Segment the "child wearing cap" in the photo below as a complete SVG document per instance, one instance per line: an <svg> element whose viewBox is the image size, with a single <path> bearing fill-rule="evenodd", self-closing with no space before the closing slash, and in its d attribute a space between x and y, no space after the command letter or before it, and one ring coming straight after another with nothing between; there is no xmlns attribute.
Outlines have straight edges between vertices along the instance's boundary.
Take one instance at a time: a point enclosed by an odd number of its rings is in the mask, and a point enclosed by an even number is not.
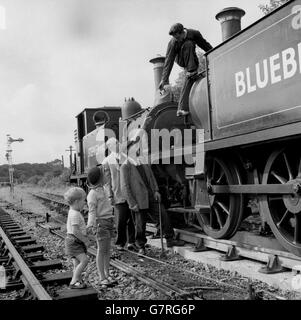
<svg viewBox="0 0 301 320"><path fill-rule="evenodd" d="M100 284L103 286L111 285L114 281L109 275L109 271L111 243L111 239L113 236L114 225L113 214L113 210L110 199L112 197L108 184L106 184L104 171L102 166L90 169L87 176L87 180L90 190L88 194L87 199L89 210L87 228L89 234L93 229L96 236L97 248L96 264L100 280Z"/></svg>
<svg viewBox="0 0 301 320"><path fill-rule="evenodd" d="M68 214L67 223L67 235L65 241L65 251L68 256L72 259L73 265L73 276L69 287L72 289L82 289L86 288L86 284L82 280L82 274L87 265L88 261L87 252L87 248L89 245L89 241L87 237L86 228L85 222L81 212L85 204L86 194L84 190L77 187L73 187L65 193L64 197L70 207Z"/></svg>

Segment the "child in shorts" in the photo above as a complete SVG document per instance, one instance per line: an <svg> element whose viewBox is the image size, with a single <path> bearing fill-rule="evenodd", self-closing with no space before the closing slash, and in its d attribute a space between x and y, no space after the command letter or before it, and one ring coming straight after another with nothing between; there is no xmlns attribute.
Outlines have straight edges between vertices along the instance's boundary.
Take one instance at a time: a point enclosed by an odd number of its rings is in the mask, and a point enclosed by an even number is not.
<svg viewBox="0 0 301 320"><path fill-rule="evenodd" d="M89 245L89 241L87 237L86 226L84 219L81 212L85 204L86 194L84 190L77 187L73 187L65 193L64 197L70 207L68 214L67 223L67 235L65 239L65 251L66 255L72 259L73 265L73 276L70 283L69 287L72 289L82 289L86 288L86 284L82 280L82 274L88 263L87 250Z"/></svg>
<svg viewBox="0 0 301 320"><path fill-rule="evenodd" d="M88 233L93 230L96 237L97 249L96 264L100 281L100 285L104 286L111 285L115 282L109 274L109 268L111 251L111 240L114 234L114 230L113 209L111 204L109 187L106 183L105 175L102 167L96 167L89 170L87 177L87 180L90 190L88 194L87 199L89 210L87 227Z"/></svg>

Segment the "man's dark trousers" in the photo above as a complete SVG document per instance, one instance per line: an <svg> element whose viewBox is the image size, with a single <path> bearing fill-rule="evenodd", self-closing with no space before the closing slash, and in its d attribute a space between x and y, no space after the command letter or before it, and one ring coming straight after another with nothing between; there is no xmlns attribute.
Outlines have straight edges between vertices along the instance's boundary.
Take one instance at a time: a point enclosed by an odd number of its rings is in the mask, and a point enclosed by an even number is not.
<svg viewBox="0 0 301 320"><path fill-rule="evenodd" d="M115 203L114 209L115 207L116 222L117 234L116 245L120 245L120 246L124 247L127 242L127 239L129 244L134 244L135 242L135 226L132 218L131 211L128 206L127 202L116 204Z"/></svg>
<svg viewBox="0 0 301 320"><path fill-rule="evenodd" d="M157 202L153 200L149 202L149 208L140 210L138 213L135 213L136 237L136 245L140 248L144 248L147 241L145 234L147 217L149 214L157 223L157 228L159 225L159 204L161 207L162 225L162 229L164 237L168 240L173 239L174 235L174 231L171 225L169 217L167 212L162 204Z"/></svg>
<svg viewBox="0 0 301 320"><path fill-rule="evenodd" d="M173 239L174 235L174 231L171 225L171 224L168 213L165 208L163 204L155 201L151 201L149 205L149 207L148 211L150 215L156 222L156 226L159 231L160 229L160 219L159 204L161 209L162 225L162 230L163 234L166 239Z"/></svg>
<svg viewBox="0 0 301 320"><path fill-rule="evenodd" d="M196 78L194 77L189 77L185 76L185 80L182 88L181 91L178 103L178 107L177 111L189 111L189 97L191 89L194 83Z"/></svg>
<svg viewBox="0 0 301 320"><path fill-rule="evenodd" d="M143 210L139 210L139 212L133 212L134 217L135 221L136 234L135 235L136 241L136 245L139 249L143 249L144 248L146 243L147 243L146 232L146 225L148 208Z"/></svg>
<svg viewBox="0 0 301 320"><path fill-rule="evenodd" d="M176 58L176 61L179 66L184 68L188 72L197 72L199 64L197 56L195 50L195 46L194 42L190 41L184 41ZM191 77L192 76L185 76L185 81L182 88L179 99L178 106L178 111L182 110L185 111L189 111L189 97L190 91L194 82L195 82L196 78L195 76Z"/></svg>

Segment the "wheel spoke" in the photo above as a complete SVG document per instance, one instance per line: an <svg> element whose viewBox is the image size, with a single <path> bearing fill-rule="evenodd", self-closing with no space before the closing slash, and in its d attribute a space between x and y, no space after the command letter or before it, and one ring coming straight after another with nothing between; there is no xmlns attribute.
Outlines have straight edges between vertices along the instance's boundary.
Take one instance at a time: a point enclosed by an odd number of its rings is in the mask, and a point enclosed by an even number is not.
<svg viewBox="0 0 301 320"><path fill-rule="evenodd" d="M270 173L280 182L282 183L280 184L286 184L287 182L288 181L284 178L280 176L273 171Z"/></svg>
<svg viewBox="0 0 301 320"><path fill-rule="evenodd" d="M213 216L212 209L211 207L210 212L209 217L210 215L209 225L212 229L213 225Z"/></svg>
<svg viewBox="0 0 301 320"><path fill-rule="evenodd" d="M301 257L301 213L300 209L301 199L301 195L297 192L291 195L283 194L263 195L262 200L261 207L263 214L267 216L271 229L279 243L290 252ZM297 185L301 176L301 163L300 152L297 151L296 147L287 147L283 145L272 152L267 160L263 173L262 184L271 186L280 185L284 185L288 183L293 183Z"/></svg>
<svg viewBox="0 0 301 320"><path fill-rule="evenodd" d="M230 214L229 209L227 209L225 205L219 201L216 201L216 204L221 207L224 212L226 212L226 213L229 217Z"/></svg>
<svg viewBox="0 0 301 320"><path fill-rule="evenodd" d="M217 161L213 160L213 164L212 168L211 177L212 181L214 178L215 170L216 162Z"/></svg>
<svg viewBox="0 0 301 320"><path fill-rule="evenodd" d="M213 208L217 218L218 223L220 227L221 230L223 226L220 215L217 209L218 208L213 207L215 208Z"/></svg>
<svg viewBox="0 0 301 320"><path fill-rule="evenodd" d="M285 153L283 153L283 156L285 161L289 176L289 180L293 180L293 176L291 168L288 161L287 157Z"/></svg>
<svg viewBox="0 0 301 320"><path fill-rule="evenodd" d="M227 239L234 235L243 218L244 196L243 194L237 195L228 194L218 195L211 194L210 189L211 185L226 185L232 184L237 185L241 184L241 170L237 163L233 158L224 157L220 158L217 154L206 158L207 169L206 172L207 185L209 193L210 212L199 212L203 219L201 222L202 227L205 233L210 236L217 239Z"/></svg>
<svg viewBox="0 0 301 320"><path fill-rule="evenodd" d="M296 244L300 243L300 226L301 228L300 220L300 216L301 215L297 214L295 216L295 222L294 239L294 243Z"/></svg>
<svg viewBox="0 0 301 320"><path fill-rule="evenodd" d="M223 171L222 171L220 176L216 182L218 184L219 184L224 176L225 176L225 172Z"/></svg>
<svg viewBox="0 0 301 320"><path fill-rule="evenodd" d="M270 196L269 201L283 201L283 198L281 197L271 197Z"/></svg>
<svg viewBox="0 0 301 320"><path fill-rule="evenodd" d="M286 211L279 222L277 224L278 229L285 220L288 216L290 212L288 211L290 210L286 210Z"/></svg>

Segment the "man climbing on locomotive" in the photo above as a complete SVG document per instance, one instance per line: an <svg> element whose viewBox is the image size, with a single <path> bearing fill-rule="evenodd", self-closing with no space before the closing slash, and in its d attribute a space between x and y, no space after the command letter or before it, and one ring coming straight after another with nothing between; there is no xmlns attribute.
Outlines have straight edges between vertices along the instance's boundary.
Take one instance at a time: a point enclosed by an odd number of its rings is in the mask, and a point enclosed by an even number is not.
<svg viewBox="0 0 301 320"><path fill-rule="evenodd" d="M204 39L199 31L192 29L185 29L182 24L176 22L170 29L169 33L172 37L168 44L166 56L161 81L158 89L163 90L165 85L169 84L169 77L175 60L179 66L184 68L186 72L184 84L179 98L177 116L185 116L189 114L188 107L188 100L190 91L194 82L198 77L198 73L199 61L195 51L196 45L206 52L213 48L205 39Z"/></svg>

